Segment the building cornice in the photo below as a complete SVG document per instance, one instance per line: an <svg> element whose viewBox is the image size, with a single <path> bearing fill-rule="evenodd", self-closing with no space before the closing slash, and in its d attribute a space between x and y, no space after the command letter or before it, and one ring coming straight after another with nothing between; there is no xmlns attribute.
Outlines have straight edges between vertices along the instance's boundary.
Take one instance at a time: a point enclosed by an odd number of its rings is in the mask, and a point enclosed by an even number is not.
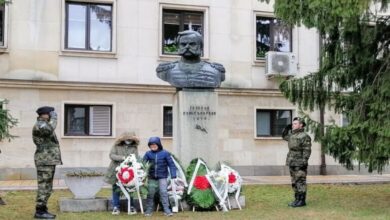
<svg viewBox="0 0 390 220"><path fill-rule="evenodd" d="M113 83L83 82L61 81L49 81L27 80L4 79L0 79L0 88L17 88L32 89L55 90L67 90L92 91L123 92L146 93L163 93L174 94L177 90L171 86L167 85L139 84ZM219 88L215 90L220 94L218 95L237 96L266 96L283 97L279 90L275 89L266 89L244 88Z"/></svg>

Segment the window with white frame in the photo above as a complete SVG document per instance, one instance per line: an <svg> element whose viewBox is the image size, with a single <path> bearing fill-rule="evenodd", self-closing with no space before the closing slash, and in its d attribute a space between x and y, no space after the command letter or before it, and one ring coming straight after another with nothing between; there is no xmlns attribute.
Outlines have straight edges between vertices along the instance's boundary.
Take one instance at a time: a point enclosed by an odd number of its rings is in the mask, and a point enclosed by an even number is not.
<svg viewBox="0 0 390 220"><path fill-rule="evenodd" d="M204 30L205 26L204 17L204 12L202 11L183 10L173 9L163 9L162 16L162 54L167 55L177 55L178 49L176 42L177 37L179 32L187 30L193 30L198 32L204 37Z"/></svg>
<svg viewBox="0 0 390 220"><path fill-rule="evenodd" d="M256 137L280 137L282 134L283 129L289 124L291 124L292 120L292 110L286 110L266 109L256 109Z"/></svg>
<svg viewBox="0 0 390 220"><path fill-rule="evenodd" d="M65 1L65 49L70 50L98 51L103 52L112 52L113 26L113 4L74 1Z"/></svg>
<svg viewBox="0 0 390 220"><path fill-rule="evenodd" d="M172 106L163 106L163 137L172 137L173 133L173 113Z"/></svg>
<svg viewBox="0 0 390 220"><path fill-rule="evenodd" d="M112 136L112 105L91 105L69 104L65 104L65 108L64 135L67 136Z"/></svg>
<svg viewBox="0 0 390 220"><path fill-rule="evenodd" d="M279 19L271 17L261 16L256 16L256 31L255 35L256 43L256 59L264 59L265 55L268 51L287 52L292 52L292 28Z"/></svg>

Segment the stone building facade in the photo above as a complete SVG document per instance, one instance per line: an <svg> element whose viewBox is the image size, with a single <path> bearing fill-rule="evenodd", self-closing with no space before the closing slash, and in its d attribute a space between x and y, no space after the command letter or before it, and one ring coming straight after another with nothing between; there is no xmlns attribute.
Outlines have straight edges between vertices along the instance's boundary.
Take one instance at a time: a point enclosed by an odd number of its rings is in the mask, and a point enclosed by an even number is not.
<svg viewBox="0 0 390 220"><path fill-rule="evenodd" d="M36 118L35 110L42 105L54 106L59 114L59 123L56 131L60 142L64 165L58 167L57 176L69 169L84 167L104 170L109 163L108 153L115 139L120 133L131 130L135 131L142 140L139 149L141 156L147 149L147 139L151 136L161 136L166 149L172 150L172 106L175 89L156 77L155 69L160 62L178 60L174 43L176 31L191 29L201 32L205 41L202 59L223 64L226 69L226 80L217 91L219 96L218 123L218 149L221 161L225 161L235 167L244 175L286 175L285 159L288 149L280 134L282 127L297 114L297 109L282 96L278 89L278 80L266 76L265 51L291 52L298 67L297 78L318 69L319 37L316 30L303 27L289 27L274 18L272 5L255 0L226 1L212 0L18 0L1 7L0 76L0 99L10 100L6 107L20 122L11 132L19 137L9 142L0 142L2 153L0 157L0 179L28 179L35 178L33 155L35 150L31 137L31 130ZM319 172L320 158L320 146L314 142L310 162L310 171L313 175ZM331 158L327 156L328 172L339 173L345 171ZM338 121L340 116L331 116ZM319 117L315 111L313 117Z"/></svg>

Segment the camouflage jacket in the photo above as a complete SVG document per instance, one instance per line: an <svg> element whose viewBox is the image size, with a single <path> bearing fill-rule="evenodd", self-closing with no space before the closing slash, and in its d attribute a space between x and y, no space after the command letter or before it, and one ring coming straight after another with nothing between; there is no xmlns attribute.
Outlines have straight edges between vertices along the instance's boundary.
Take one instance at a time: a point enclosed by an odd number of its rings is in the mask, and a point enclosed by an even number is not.
<svg viewBox="0 0 390 220"><path fill-rule="evenodd" d="M36 166L49 165L60 165L62 164L60 148L58 140L55 133L56 123L57 125L57 119L53 118L48 121L41 118L38 118L34 126L32 131L33 141L36 146L36 151L34 156L35 164Z"/></svg>
<svg viewBox="0 0 390 220"><path fill-rule="evenodd" d="M283 139L287 141L288 141L289 152L288 152L286 161L286 165L289 166L299 166L299 167L308 165L308 160L311 154L311 140L310 136L306 133L305 134L304 129L296 129L298 130L294 130L290 133L284 132L283 135Z"/></svg>

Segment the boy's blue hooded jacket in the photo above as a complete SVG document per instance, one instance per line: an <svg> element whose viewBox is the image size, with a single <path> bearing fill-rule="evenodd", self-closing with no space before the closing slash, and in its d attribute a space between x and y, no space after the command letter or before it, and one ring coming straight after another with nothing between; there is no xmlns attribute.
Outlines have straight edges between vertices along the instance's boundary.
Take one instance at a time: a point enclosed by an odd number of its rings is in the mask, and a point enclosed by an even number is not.
<svg viewBox="0 0 390 220"><path fill-rule="evenodd" d="M158 146L158 150L154 151L150 150L144 155L143 160L150 163L149 174L149 178L156 179L160 179L167 178L168 176L168 167L171 174L171 178L176 178L176 167L173 161L169 152L164 150L159 137L152 137L149 139L148 146L152 144L156 144Z"/></svg>

